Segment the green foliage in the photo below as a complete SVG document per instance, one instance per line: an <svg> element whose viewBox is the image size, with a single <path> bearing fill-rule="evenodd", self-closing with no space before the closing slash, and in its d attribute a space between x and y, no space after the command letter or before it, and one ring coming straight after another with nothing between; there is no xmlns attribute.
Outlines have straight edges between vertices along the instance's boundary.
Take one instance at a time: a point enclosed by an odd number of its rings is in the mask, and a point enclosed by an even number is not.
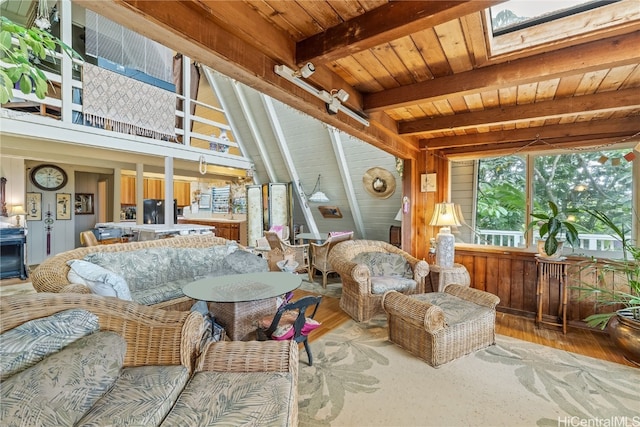
<svg viewBox="0 0 640 427"><path fill-rule="evenodd" d="M483 159L479 162L478 179L477 216L477 227L483 229L508 230L521 230L524 222L525 200L524 194L525 184L525 163L522 157L514 156L497 158Z"/></svg>
<svg viewBox="0 0 640 427"><path fill-rule="evenodd" d="M636 321L640 321L640 249L635 242L628 237L631 227L627 227L624 223L619 226L608 214L597 210L588 209L584 212L608 229L610 234L620 242L623 252L623 258L616 260L601 260L602 265L597 268L598 274L597 285L586 284L576 288L590 295L597 295L598 304L608 306L622 306ZM616 312L592 314L585 319L588 325L604 329ZM606 281L608 277L615 277L614 275L623 276L626 280L629 290L619 290ZM597 259L590 259L583 268L596 268Z"/></svg>
<svg viewBox="0 0 640 427"><path fill-rule="evenodd" d="M5 103L13 98L13 86L17 83L22 93L27 94L34 92L39 99L44 99L48 91L46 75L34 64L36 59L43 60L49 56L55 61L54 52L58 47L72 58L81 58L75 51L57 38L47 32L34 27L29 29L13 22L1 15L0 20L0 58L3 62L0 66L0 103ZM12 37L18 40L17 44L12 44Z"/></svg>
<svg viewBox="0 0 640 427"><path fill-rule="evenodd" d="M552 201L548 201L549 212L544 212L538 211L531 214L534 219L528 224L527 231L532 230L537 224L539 227L539 234L541 239L546 239L544 248L547 255L554 255L558 249L559 239L565 239L573 247L579 245L578 232L573 223L567 220L567 214L560 211L557 205Z"/></svg>

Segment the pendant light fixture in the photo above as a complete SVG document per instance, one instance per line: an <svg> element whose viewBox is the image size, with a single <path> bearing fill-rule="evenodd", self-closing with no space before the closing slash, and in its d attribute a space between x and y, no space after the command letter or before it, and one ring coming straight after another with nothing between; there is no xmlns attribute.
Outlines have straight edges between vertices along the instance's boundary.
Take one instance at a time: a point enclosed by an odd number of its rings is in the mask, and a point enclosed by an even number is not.
<svg viewBox="0 0 640 427"><path fill-rule="evenodd" d="M330 201L330 200L326 195L325 193L320 190L320 183L321 175L319 174L315 185L310 196L307 196L309 201L311 202L318 203L325 203Z"/></svg>

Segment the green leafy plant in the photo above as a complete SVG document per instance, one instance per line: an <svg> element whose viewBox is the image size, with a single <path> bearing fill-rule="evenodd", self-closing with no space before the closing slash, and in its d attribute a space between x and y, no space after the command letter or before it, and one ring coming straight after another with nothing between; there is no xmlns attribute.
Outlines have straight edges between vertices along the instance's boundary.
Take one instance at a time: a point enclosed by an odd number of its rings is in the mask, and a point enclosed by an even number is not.
<svg viewBox="0 0 640 427"><path fill-rule="evenodd" d="M572 222L568 221L566 213L561 212L556 204L548 200L549 212L542 212L538 211L531 214L534 219L528 224L527 231L532 230L537 224L539 227L539 234L541 239L545 239L545 243L544 247L545 251L548 256L554 255L558 249L559 243L563 238L573 247L579 244L578 231Z"/></svg>
<svg viewBox="0 0 640 427"><path fill-rule="evenodd" d="M81 58L74 50L51 34L35 27L28 29L2 16L0 20L0 72L0 103L5 103L12 99L14 86L17 83L22 93L27 94L34 92L39 99L44 99L48 91L46 75L36 66L35 59L43 60L49 56L55 59L54 52L57 46L72 58ZM17 45L12 42L13 38L17 39Z"/></svg>
<svg viewBox="0 0 640 427"><path fill-rule="evenodd" d="M630 228L623 224L619 226L605 213L597 210L586 210L586 212L608 228L611 236L615 237L620 243L623 254L622 259L610 260L599 260L592 258L584 268L595 267L595 263L601 263L598 267L598 280L596 285L584 284L575 288L592 295L597 295L598 305L621 307L623 311L635 320L640 322L640 248L637 243L628 237ZM599 313L588 316L585 320L589 326L605 328L611 318L619 312L614 311L609 313ZM626 278L626 283L619 287L613 286L606 278L620 276Z"/></svg>

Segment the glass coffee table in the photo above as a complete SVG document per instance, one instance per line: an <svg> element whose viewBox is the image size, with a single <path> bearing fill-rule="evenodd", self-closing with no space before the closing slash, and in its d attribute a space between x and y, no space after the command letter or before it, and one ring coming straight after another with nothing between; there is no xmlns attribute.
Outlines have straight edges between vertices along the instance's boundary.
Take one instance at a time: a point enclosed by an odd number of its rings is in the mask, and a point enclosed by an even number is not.
<svg viewBox="0 0 640 427"><path fill-rule="evenodd" d="M209 277L192 282L184 286L183 292L188 297L209 302L209 307L216 321L224 327L227 335L233 340L239 340L246 339L249 333L255 331L255 321L264 316L274 314L277 308L277 302L276 297L283 295L299 287L302 281L301 277L295 274L280 272L263 272L261 273L252 273Z"/></svg>

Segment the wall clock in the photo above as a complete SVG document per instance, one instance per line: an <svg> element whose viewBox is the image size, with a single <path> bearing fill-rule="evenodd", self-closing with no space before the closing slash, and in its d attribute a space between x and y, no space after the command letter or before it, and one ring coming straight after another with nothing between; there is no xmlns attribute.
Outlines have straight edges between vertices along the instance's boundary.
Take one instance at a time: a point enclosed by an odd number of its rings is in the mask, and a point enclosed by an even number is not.
<svg viewBox="0 0 640 427"><path fill-rule="evenodd" d="M43 164L32 169L30 173L30 177L33 184L40 189L47 191L55 191L61 189L66 185L68 178L66 172L58 166L50 164Z"/></svg>

